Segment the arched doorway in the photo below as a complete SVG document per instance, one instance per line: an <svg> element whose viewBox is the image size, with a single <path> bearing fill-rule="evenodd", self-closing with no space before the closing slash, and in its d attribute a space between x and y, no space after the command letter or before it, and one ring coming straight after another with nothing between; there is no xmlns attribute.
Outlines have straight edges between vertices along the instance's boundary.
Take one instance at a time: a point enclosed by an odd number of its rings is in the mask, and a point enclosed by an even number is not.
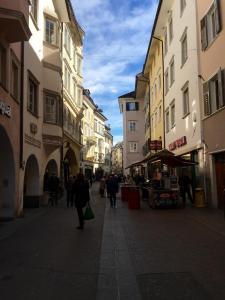
<svg viewBox="0 0 225 300"><path fill-rule="evenodd" d="M45 171L46 173L47 171L49 175L53 174L57 174L55 175L58 176L58 169L56 161L53 159L51 159L47 164Z"/></svg>
<svg viewBox="0 0 225 300"><path fill-rule="evenodd" d="M0 219L10 219L14 217L15 197L15 168L13 152L11 144L7 134L4 128L0 125L0 154L1 152L0 159Z"/></svg>
<svg viewBox="0 0 225 300"><path fill-rule="evenodd" d="M76 156L74 152L70 147L66 153L64 160L64 178L66 182L68 180L68 176L73 176L77 174L79 170L79 167L77 161Z"/></svg>
<svg viewBox="0 0 225 300"><path fill-rule="evenodd" d="M28 159L26 164L24 180L24 208L32 208L39 207L40 190L39 171L38 163L36 157L32 154Z"/></svg>

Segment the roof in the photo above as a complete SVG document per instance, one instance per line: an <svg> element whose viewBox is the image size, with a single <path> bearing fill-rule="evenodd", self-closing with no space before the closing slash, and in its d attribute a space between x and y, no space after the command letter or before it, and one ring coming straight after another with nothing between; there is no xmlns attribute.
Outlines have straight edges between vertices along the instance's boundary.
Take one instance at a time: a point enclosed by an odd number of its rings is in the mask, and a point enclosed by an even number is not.
<svg viewBox="0 0 225 300"><path fill-rule="evenodd" d="M157 24L158 18L161 8L163 0L160 0L158 6L154 22L152 29L151 35L149 43L147 52L145 60L143 67L143 71L142 72L144 73L148 58L150 49L151 47L151 43L154 36L154 32Z"/></svg>
<svg viewBox="0 0 225 300"><path fill-rule="evenodd" d="M131 91L133 92L130 92L126 94L119 96L119 98L135 98L136 94L135 91Z"/></svg>

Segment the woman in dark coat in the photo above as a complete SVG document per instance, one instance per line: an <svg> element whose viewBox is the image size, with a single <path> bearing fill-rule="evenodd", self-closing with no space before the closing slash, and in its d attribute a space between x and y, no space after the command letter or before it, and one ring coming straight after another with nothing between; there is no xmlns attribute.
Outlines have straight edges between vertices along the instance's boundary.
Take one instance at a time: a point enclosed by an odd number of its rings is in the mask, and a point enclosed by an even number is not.
<svg viewBox="0 0 225 300"><path fill-rule="evenodd" d="M81 173L79 173L73 185L73 192L75 199L75 207L76 205L79 221L79 227L78 225L77 229L83 229L84 225L84 222L83 207L85 207L87 203L90 199L89 190L89 184L87 180L85 180L84 175Z"/></svg>

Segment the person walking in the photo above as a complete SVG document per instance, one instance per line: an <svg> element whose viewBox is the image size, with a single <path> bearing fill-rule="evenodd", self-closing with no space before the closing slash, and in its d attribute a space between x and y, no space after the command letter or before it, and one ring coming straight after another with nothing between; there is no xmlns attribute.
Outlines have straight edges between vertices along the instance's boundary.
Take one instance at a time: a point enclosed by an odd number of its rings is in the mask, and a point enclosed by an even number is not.
<svg viewBox="0 0 225 300"><path fill-rule="evenodd" d="M73 206L73 190L72 192L73 184L73 178L71 177L70 176L66 184L67 200L67 207Z"/></svg>
<svg viewBox="0 0 225 300"><path fill-rule="evenodd" d="M102 198L103 196L104 198L106 184L105 177L103 177L100 179L99 188L99 192Z"/></svg>
<svg viewBox="0 0 225 300"><path fill-rule="evenodd" d="M54 206L58 204L58 199L59 183L59 178L55 175L57 174L53 173L49 180L49 201L52 207L53 206Z"/></svg>
<svg viewBox="0 0 225 300"><path fill-rule="evenodd" d="M84 227L84 218L83 209L90 200L89 188L89 184L87 180L85 180L84 175L81 173L79 173L73 185L73 193L75 197L75 208L76 206L79 222L79 227L78 225L77 229L83 229Z"/></svg>
<svg viewBox="0 0 225 300"><path fill-rule="evenodd" d="M108 185L108 189L110 197L110 201L111 207L116 208L116 195L118 192L119 187L117 178L116 178L114 174L112 174L109 179Z"/></svg>
<svg viewBox="0 0 225 300"><path fill-rule="evenodd" d="M191 183L191 181L188 175L183 171L181 176L179 178L178 183L180 187L180 192L182 199L183 203L183 207L187 206L186 205L186 194L187 194L189 199L193 206L194 202L190 191Z"/></svg>

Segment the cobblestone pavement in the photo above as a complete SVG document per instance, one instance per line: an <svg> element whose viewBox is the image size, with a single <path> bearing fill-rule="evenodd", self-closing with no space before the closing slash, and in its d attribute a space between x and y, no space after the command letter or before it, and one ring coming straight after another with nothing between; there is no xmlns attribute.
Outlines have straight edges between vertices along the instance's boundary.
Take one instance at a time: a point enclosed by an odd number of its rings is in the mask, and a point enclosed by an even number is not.
<svg viewBox="0 0 225 300"><path fill-rule="evenodd" d="M0 224L0 300L23 299L48 299L61 300L80 299L115 300L119 299L136 300L168 300L195 300L220 300L225 299L225 225L223 214L217 210L201 209L194 208L153 210L149 208L146 202L141 202L141 210L128 210L127 203L121 202L118 198L118 206L114 209L110 207L108 199L99 197L97 183L92 189L92 205L96 216L95 220L86 222L84 231L76 231L77 221L76 212L72 209L67 209L65 203L55 208L44 208L29 212L25 218L8 223Z"/></svg>

